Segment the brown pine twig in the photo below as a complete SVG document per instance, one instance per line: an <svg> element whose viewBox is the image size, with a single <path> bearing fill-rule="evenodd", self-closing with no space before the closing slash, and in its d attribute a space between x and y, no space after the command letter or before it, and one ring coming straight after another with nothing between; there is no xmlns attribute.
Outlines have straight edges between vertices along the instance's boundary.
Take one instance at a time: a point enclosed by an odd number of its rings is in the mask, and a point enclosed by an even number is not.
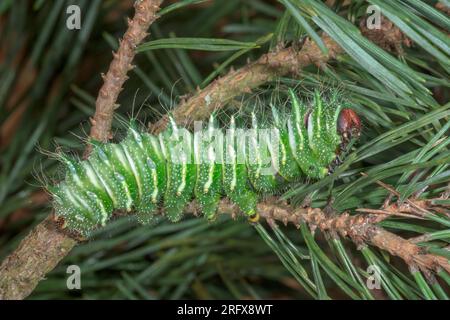
<svg viewBox="0 0 450 320"><path fill-rule="evenodd" d="M311 64L321 66L345 51L332 39L323 33L322 40L328 50L327 55L323 53L314 41L306 39L300 51L292 47L282 48L276 51L267 53L254 62L247 65L237 70L232 70L226 75L216 80L190 98L181 102L170 114L179 125L188 125L191 120L199 121L208 118L212 111L223 107L235 97L241 94L289 73L297 73L305 67ZM387 19L383 18L381 25L384 31L389 30L389 32L378 32L374 37L372 33L365 33L364 18L361 22L360 28L363 34L380 47L387 49L393 47L398 48L402 43L407 46L411 45L411 40L405 36L402 32ZM164 130L168 122L168 116L164 115L158 122L149 125L149 131L155 134Z"/></svg>
<svg viewBox="0 0 450 320"><path fill-rule="evenodd" d="M128 28L122 40L120 40L119 49L113 55L113 59L106 75L102 75L104 82L100 90L95 103L96 108L94 116L91 120L92 126L90 132L90 137L96 140L105 142L111 138L111 128L114 111L119 105L115 104L124 83L128 79L127 72L134 68L132 64L135 54L135 49L149 33L147 31L150 26L158 17L157 13L163 0L142 0L135 3L135 15L132 20L128 19ZM90 152L89 146L86 151L85 156Z"/></svg>
<svg viewBox="0 0 450 320"><path fill-rule="evenodd" d="M62 222L54 220L52 213L29 233L21 242L18 248L9 256L5 259L0 267L0 299L25 299L45 276L50 271L65 257L78 242L79 238L77 235L65 232L62 228ZM133 68L132 63L137 45L148 35L147 31L149 27L157 17L156 13L159 9L162 0L140 0L135 2L135 15L133 19L128 21L128 28L120 44L117 53L112 53L114 57L104 78L104 82L96 101L96 111L92 120L92 126L90 135L94 140L105 141L109 138L114 109L117 108L116 102L123 85L127 78L127 73ZM88 146L84 155L87 156L90 151Z"/></svg>
<svg viewBox="0 0 450 320"><path fill-rule="evenodd" d="M424 253L422 248L418 246L414 243L384 229L376 224L382 220L378 215L351 215L346 212L338 215L332 216L327 215L324 211L318 208L300 208L294 209L287 205L271 200L267 200L258 204L257 208L261 218L267 221L271 226L276 220L286 225L290 223L298 227L303 223L307 223L312 231L318 229L324 232L331 232L350 239L359 246L368 244L388 252L393 256L397 256L404 260L408 266L416 266L426 273L432 271L438 272L442 269L450 273L450 263L448 259L437 255ZM234 216L240 213L238 208L227 200L223 199L220 203L218 212ZM186 212L196 214L198 211L197 204L193 201Z"/></svg>

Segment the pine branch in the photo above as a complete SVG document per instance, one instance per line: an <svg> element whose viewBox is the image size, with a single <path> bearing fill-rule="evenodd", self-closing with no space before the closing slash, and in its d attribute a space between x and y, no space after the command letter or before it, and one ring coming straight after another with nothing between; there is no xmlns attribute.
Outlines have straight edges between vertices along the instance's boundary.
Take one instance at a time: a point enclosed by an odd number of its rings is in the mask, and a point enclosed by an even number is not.
<svg viewBox="0 0 450 320"><path fill-rule="evenodd" d="M350 215L345 212L335 216L328 216L323 210L308 208L292 209L287 206L270 203L261 203L257 206L261 216L269 222L269 223L276 220L281 221L285 224L292 223L298 227L304 222L308 223L312 231L317 228L324 232L328 231L337 233L344 237L349 237L353 242L359 246L368 244L387 251L392 255L400 257L410 266L417 266L423 271L433 271L438 272L443 269L450 273L450 263L446 258L432 254L423 253L422 249L414 243L390 232L377 225L383 218L378 215Z"/></svg>
<svg viewBox="0 0 450 320"><path fill-rule="evenodd" d="M35 227L21 242L17 249L5 259L0 268L0 300L14 300L23 299L28 296L45 276L49 272L69 253L78 242L73 236L61 230L60 225L54 222L52 214Z"/></svg>
<svg viewBox="0 0 450 320"><path fill-rule="evenodd" d="M0 299L23 299L29 295L46 274L54 268L70 251L78 242L78 236L64 231L62 221L54 221L51 214L26 236L21 242L18 248L9 256L5 260L0 267ZM106 141L110 135L111 125L114 111L117 107L116 102L118 96L127 77L127 73L133 68L132 63L137 45L148 35L147 30L157 17L156 13L163 0L140 0L135 2L135 15L133 19L128 21L128 28L120 44L118 51L113 54L113 58L96 101L96 111L92 121L91 138L102 141ZM86 157L90 151L88 145L85 153Z"/></svg>
<svg viewBox="0 0 450 320"><path fill-rule="evenodd" d="M339 54L343 52L342 48L326 34L321 38L329 50L325 56L315 42L307 39L302 47L299 51L292 47L283 48L276 51L265 54L255 61L237 70L232 70L226 75L216 80L187 100L181 102L171 113L177 124L187 126L192 119L199 121L208 118L211 113L215 110L223 107L235 97L245 92L249 92L253 89L263 84L274 80L289 73L297 73L305 67L311 64L321 65L336 57ZM149 125L149 128L152 133L156 134L164 130L168 122L168 115L164 115L158 122Z"/></svg>
<svg viewBox="0 0 450 320"><path fill-rule="evenodd" d="M276 51L265 54L255 61L237 70L232 70L226 75L217 79L188 99L183 101L170 113L176 123L182 126L189 125L192 120L200 121L206 119L214 110L222 108L235 97L273 80L290 73L298 73L306 66L314 64L320 67L344 52L344 51L331 37L324 33L321 38L329 53L324 54L316 43L307 37L300 51L293 47L281 48ZM397 52L401 50L401 44L410 45L411 41L396 27L389 20L384 18L381 23L381 29L368 32L364 18L360 25L361 32L370 40L382 48L390 49L394 48ZM149 125L149 132L156 134L164 130L168 122L168 115L164 115L159 121Z"/></svg>
<svg viewBox="0 0 450 320"><path fill-rule="evenodd" d="M132 64L135 54L135 49L149 33L147 31L150 26L158 17L156 13L159 10L162 0L141 0L135 2L135 15L133 20L128 19L128 28L122 40L120 40L119 47L116 53L113 52L113 59L106 75L102 75L104 82L97 97L95 114L92 120L92 126L90 132L90 137L96 140L102 141L106 141L111 138L110 133L114 111L119 106L116 102L119 94L122 90L123 83L128 79L127 73L135 67ZM89 145L84 156L87 157L90 148Z"/></svg>
<svg viewBox="0 0 450 320"><path fill-rule="evenodd" d="M290 223L299 228L302 223L307 223L313 233L316 229L349 238L358 246L371 245L383 250L388 251L391 255L401 257L410 268L418 268L427 273L433 271L437 273L443 269L450 273L450 261L444 257L432 254L425 253L423 249L415 244L427 239L427 235L407 240L376 225L380 222L393 215L401 215L406 212L412 214L415 218L420 217L432 207L431 202L426 200L406 200L404 204L399 205L395 203L391 204L387 202L383 205L384 210L375 213L351 215L347 212L330 215L324 210L317 208L293 208L286 204L279 201L275 198L270 198L256 205L260 217L273 227L277 220L285 225ZM239 208L227 199L222 199L219 205L218 212L231 215L233 219L240 213ZM197 203L193 200L185 212L198 216L200 211ZM363 212L373 212L377 210L361 209L356 210Z"/></svg>

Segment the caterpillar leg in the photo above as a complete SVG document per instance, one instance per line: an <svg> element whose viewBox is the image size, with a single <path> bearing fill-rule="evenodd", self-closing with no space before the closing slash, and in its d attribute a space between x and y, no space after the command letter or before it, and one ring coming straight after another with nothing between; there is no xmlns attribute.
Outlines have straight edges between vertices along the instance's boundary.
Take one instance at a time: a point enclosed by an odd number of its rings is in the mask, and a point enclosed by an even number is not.
<svg viewBox="0 0 450 320"><path fill-rule="evenodd" d="M211 221L215 220L215 219L217 215L217 211L218 205L221 197L218 193L216 194L209 194L205 195L201 194L200 195L196 195L196 198L200 207L200 209L203 214L207 219L207 220Z"/></svg>

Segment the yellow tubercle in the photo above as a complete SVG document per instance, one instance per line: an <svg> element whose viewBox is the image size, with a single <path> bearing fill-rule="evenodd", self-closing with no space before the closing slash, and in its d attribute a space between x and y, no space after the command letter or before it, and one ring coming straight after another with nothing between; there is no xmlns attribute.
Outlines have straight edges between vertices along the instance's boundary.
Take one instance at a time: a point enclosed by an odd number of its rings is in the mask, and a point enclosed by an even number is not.
<svg viewBox="0 0 450 320"><path fill-rule="evenodd" d="M257 213L253 213L255 214L250 215L248 220L250 221L248 222L254 223L258 222L260 217L261 216Z"/></svg>

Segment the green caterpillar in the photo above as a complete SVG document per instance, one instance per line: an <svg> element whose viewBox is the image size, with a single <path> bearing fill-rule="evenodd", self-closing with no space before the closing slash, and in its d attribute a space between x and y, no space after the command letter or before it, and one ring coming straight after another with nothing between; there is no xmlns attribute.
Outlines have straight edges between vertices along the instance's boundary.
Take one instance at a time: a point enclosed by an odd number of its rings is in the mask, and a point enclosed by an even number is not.
<svg viewBox="0 0 450 320"><path fill-rule="evenodd" d="M233 116L227 130L217 128L215 116L211 116L207 128L195 130L193 134L184 128L179 128L171 118L169 128L157 136L139 131L133 120L125 138L119 143L103 143L92 141L93 151L87 160L81 161L62 155L58 157L66 167L65 180L47 188L52 196L56 214L62 217L69 228L86 236L97 227L105 225L115 209L135 210L139 221L146 223L151 221L156 211L162 207L169 220L177 221L182 217L183 209L193 198L197 200L204 215L209 219L214 219L220 198L227 197L254 223L259 217L256 208L259 197L264 194L276 192L284 185L297 181L302 177L319 179L328 174L330 165L335 161L340 145L360 132L360 120L354 111L348 108L333 94L326 98L316 91L312 102L309 106L299 100L293 91L289 90L290 102L292 111L288 114L282 114L272 107L273 120L270 126L259 126L256 116L252 114L252 125L251 129L237 128Z"/></svg>

